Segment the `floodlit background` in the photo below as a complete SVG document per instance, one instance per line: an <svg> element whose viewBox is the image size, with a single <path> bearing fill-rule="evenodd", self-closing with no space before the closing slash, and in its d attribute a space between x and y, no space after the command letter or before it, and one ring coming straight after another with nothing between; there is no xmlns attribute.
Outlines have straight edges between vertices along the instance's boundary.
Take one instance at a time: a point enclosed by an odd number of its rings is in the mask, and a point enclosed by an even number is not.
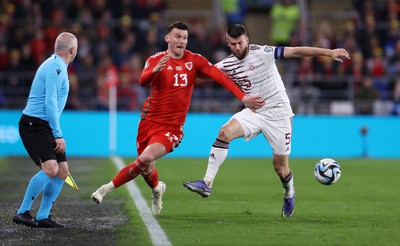
<svg viewBox="0 0 400 246"><path fill-rule="evenodd" d="M18 135L17 123L26 101L33 76L40 63L53 53L54 40L61 31L73 32L79 38L79 50L77 58L69 67L71 88L66 110L61 119L61 125L68 143L69 156L107 156L114 153L125 156L135 155L135 137L141 105L149 93L148 89L140 87L138 82L145 60L151 55L167 48L164 39L164 31L171 21L183 20L191 25L188 49L201 54L214 63L230 54L225 42L225 30L228 24L241 23L246 25L253 43L259 44L301 46L315 46L329 48L343 47L350 52L352 59L341 63L325 58L308 58L277 61L295 114L293 140L293 156L298 157L336 156L343 157L399 157L400 151L390 140L400 137L399 119L400 107L400 45L399 2L391 0L364 1L290 0L207 0L198 1L176 0L141 0L101 1L81 0L66 1L0 0L0 156L15 155L26 155ZM234 113L242 108L242 104L228 92L215 83L198 84L194 91L182 146L171 156L200 157L206 156L220 126ZM239 157L271 157L271 150L261 136L246 145L237 140L239 147L232 148L231 155ZM117 83L115 94L109 85ZM85 141L98 143L95 149ZM117 101L113 105L113 95ZM367 131L361 134L364 127Z"/></svg>
<svg viewBox="0 0 400 246"><path fill-rule="evenodd" d="M45 1L23 0L10 1L2 0L0 11L0 82L1 93L0 108L23 108L34 73L39 64L52 53L55 38L62 30L74 33L79 38L79 50L77 59L69 68L71 79L71 94L67 108L75 110L104 110L108 109L107 96L107 73L118 73L118 110L138 110L147 93L136 84L145 60L156 52L166 48L163 37L166 26L172 21L179 20L187 21L191 26L188 49L201 54L215 63L227 54L224 33L227 24L242 23L247 25L253 43L276 45L308 45L329 48L343 47L352 54L352 60L341 64L323 58L305 59L287 62L280 67L296 114L390 114L394 102L399 100L399 89L394 93L400 69L400 53L398 3L392 0L369 1L283 0L207 0L197 1L175 0L149 0L95 1L81 0L65 1L55 0ZM214 90L215 84L200 85L193 97L192 112L235 112L240 105L231 95L223 90ZM371 84L371 91L362 90L364 84ZM373 104L358 104L357 100L368 100Z"/></svg>
<svg viewBox="0 0 400 246"><path fill-rule="evenodd" d="M163 199L163 212L156 219L173 245L315 245L398 245L400 229L398 180L389 175L399 173L400 146L397 142L400 137L400 33L398 0L133 0L0 0L0 188L0 242L4 245L164 245L153 242L140 214L126 188L122 187L113 192L99 206L93 203L89 195L102 184L113 178L118 170L109 157L114 154L124 157L124 163L131 163L136 157L136 135L141 105L150 91L137 85L146 57L166 48L163 38L165 29L171 21L182 20L191 24L188 49L201 54L214 63L228 55L224 32L229 23L242 23L246 25L253 43L258 44L344 48L350 52L352 59L340 63L321 58L277 61L294 110L292 151L290 165L295 174L296 204L294 216L288 219L280 216L282 205L282 187L271 165L271 149L262 136L246 143L241 139L230 143L229 156L219 172L211 197L204 199L182 187L182 181L202 179L206 168L209 151L221 125L242 107L241 103L216 83L199 84L195 89L185 127L185 137L178 149L157 161L160 178L169 185ZM79 39L78 57L69 67L71 88L67 107L60 120L66 141L70 170L80 188L78 192L66 185L52 210L53 217L68 227L64 230L32 229L13 224L11 218L18 208L30 177L37 171L22 145L18 131L18 122L27 98L31 82L38 65L52 53L55 38L62 30L74 33ZM341 164L342 176L333 186L323 186L315 180L313 173L315 162L326 157L334 158ZM138 185L147 203L151 207L151 192L141 177L132 182ZM37 211L39 205L37 201L32 208ZM117 83L117 88L107 86Z"/></svg>

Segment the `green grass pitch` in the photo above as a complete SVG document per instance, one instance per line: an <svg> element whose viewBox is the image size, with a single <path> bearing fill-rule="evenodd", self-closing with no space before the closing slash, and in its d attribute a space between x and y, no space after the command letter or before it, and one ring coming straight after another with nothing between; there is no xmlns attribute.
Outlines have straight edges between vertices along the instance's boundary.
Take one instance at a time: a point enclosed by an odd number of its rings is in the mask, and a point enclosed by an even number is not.
<svg viewBox="0 0 400 246"><path fill-rule="evenodd" d="M182 159L164 158L157 161L156 165L159 171L159 178L167 183L167 188L163 201L163 211L157 220L173 245L341 245L400 245L400 187L397 175L400 175L400 160L336 159L341 166L342 176L335 185L325 186L317 182L312 172L318 159L291 159L290 165L294 172L296 193L295 214L290 218L280 217L283 199L283 192L280 182L273 169L271 159L226 159L214 183L212 194L209 198L202 198L197 194L187 190L181 185L184 180L195 180L203 178L207 163L207 159ZM110 159L69 159L71 171L80 189L79 193L65 186L57 208L60 213L68 204L75 203L81 207L79 217L88 216L92 222L97 216L89 216L85 208L97 210L103 214L105 207L112 206L115 201L121 202L125 215L130 219L116 226L117 245L152 245L144 225L125 187L121 187L106 197L101 205L92 204L89 198L94 189L113 178L117 171ZM2 241L6 244L14 242L14 235L24 236L29 231L10 222L12 210L19 204L27 182L26 176L21 182L14 178L7 181L7 177L16 172L29 176L36 170L33 164L31 170L17 169L18 159L6 158L0 160L0 182L14 182L15 194L5 193L0 196L0 202L6 202L0 218L5 228L22 231L2 235ZM150 207L151 201L151 192L140 176L136 181ZM72 216L67 211L59 217L75 228L74 220L68 220L68 216ZM55 230L47 231L47 237L63 236ZM80 240L91 240L92 232L79 236ZM125 159L126 163L132 162L134 158ZM41 238L37 237L35 243L41 243ZM96 245L103 245L100 240Z"/></svg>
<svg viewBox="0 0 400 246"><path fill-rule="evenodd" d="M198 195L183 188L182 180L195 180L203 178L206 168L206 159L160 159L156 165L159 171L160 180L167 182L167 191L164 198L164 210L157 219L168 235L174 245L342 245L399 245L400 225L400 186L395 175L400 174L400 162L396 160L338 159L343 174L337 184L326 186L318 183L314 177L313 170L317 159L292 159L291 164L295 177L296 201L295 214L290 218L280 218L283 196L283 192L279 179L276 175L270 159L228 159L222 166L214 183L210 198L202 198ZM149 192L144 182L137 180L145 195Z"/></svg>

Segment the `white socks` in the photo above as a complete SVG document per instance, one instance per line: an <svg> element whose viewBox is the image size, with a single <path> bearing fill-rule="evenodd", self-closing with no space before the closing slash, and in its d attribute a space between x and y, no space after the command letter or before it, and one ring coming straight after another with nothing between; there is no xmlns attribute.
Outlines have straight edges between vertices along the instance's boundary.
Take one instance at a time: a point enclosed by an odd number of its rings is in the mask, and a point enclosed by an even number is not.
<svg viewBox="0 0 400 246"><path fill-rule="evenodd" d="M294 193L295 193L294 186L294 181L293 172L291 171L289 175L284 179L288 179L290 180L286 182L282 181L282 185L284 189L284 198L287 199L293 197Z"/></svg>
<svg viewBox="0 0 400 246"><path fill-rule="evenodd" d="M208 163L207 170L205 175L204 180L208 187L211 188L214 180L216 176L221 165L222 165L226 158L228 154L228 149L222 148L217 148L213 146L210 153Z"/></svg>
<svg viewBox="0 0 400 246"><path fill-rule="evenodd" d="M105 185L107 192L109 192L114 189L115 189L115 187L112 181L108 182L110 183L105 184Z"/></svg>

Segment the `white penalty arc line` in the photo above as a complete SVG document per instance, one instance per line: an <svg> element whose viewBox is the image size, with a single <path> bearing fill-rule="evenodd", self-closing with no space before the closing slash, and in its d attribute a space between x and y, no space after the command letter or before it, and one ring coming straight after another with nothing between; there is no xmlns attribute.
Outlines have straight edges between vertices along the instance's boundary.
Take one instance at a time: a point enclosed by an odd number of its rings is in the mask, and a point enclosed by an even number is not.
<svg viewBox="0 0 400 246"><path fill-rule="evenodd" d="M145 200L140 190L133 179L131 182L125 183L133 200L145 225L149 231L150 237L152 241L155 246L172 246L172 244L165 233L152 214L150 209ZM119 170L126 166L121 158L117 156L111 156L110 158Z"/></svg>

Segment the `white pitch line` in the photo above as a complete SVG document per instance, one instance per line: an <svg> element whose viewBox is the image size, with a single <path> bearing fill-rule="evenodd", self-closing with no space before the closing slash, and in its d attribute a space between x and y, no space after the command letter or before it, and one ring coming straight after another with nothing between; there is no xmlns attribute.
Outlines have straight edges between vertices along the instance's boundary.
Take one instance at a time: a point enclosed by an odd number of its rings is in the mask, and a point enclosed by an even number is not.
<svg viewBox="0 0 400 246"><path fill-rule="evenodd" d="M150 238L155 246L172 246L172 244L169 240L167 236L152 214L150 209L148 206L146 201L140 191L133 179L131 182L126 183L127 187L132 198L137 208L142 219L150 234ZM123 168L125 164L121 158L117 156L112 156L111 159L119 170Z"/></svg>

